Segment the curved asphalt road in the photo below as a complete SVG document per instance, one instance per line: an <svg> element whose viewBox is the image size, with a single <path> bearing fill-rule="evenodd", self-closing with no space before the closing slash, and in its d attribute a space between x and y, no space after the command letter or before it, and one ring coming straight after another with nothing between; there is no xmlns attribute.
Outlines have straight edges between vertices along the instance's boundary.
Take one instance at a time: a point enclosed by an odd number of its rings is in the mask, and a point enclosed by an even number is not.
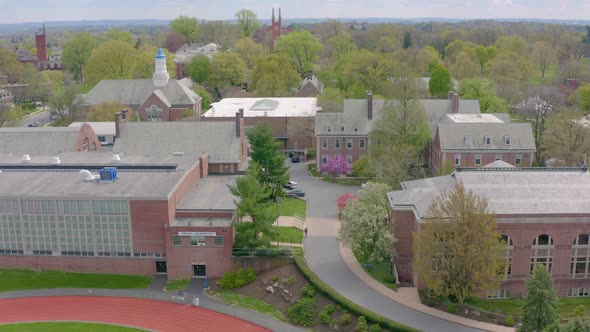
<svg viewBox="0 0 590 332"><path fill-rule="evenodd" d="M423 331L453 332L481 331L425 314L405 306L392 300L371 288L359 279L346 265L342 259L336 234L330 234L330 236L314 236L314 230L326 234L323 230L333 228L329 225L337 222L336 198L346 192L354 193L360 188L353 186L344 186L327 183L309 176L303 162L299 164L291 164L291 178L298 183L299 187L305 190L308 203L307 216L309 235L304 241L306 261L313 272L321 279L341 294L356 303L385 317Z"/></svg>

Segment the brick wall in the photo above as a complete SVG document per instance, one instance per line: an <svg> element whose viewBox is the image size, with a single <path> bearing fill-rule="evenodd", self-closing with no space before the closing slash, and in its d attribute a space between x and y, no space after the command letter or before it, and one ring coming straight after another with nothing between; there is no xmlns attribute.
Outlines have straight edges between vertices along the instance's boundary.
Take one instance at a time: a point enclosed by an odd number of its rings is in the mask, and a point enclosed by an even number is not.
<svg viewBox="0 0 590 332"><path fill-rule="evenodd" d="M346 155L352 155L352 163L356 161L362 156L368 153L369 139L365 136L361 137L357 136L345 136L331 137L319 136L316 143L317 149L316 165L318 170L321 168L323 156L333 156L337 154L342 155L346 159ZM352 149L347 149L347 140L352 139ZM360 149L360 140L365 139L365 149ZM326 149L322 148L322 144L323 140L327 140L328 145ZM340 148L335 148L336 140L340 139Z"/></svg>
<svg viewBox="0 0 590 332"><path fill-rule="evenodd" d="M175 209L175 205L170 203L166 200L132 200L130 203L130 214L132 230L133 248L133 252L165 252L164 233L164 225L169 224L171 218L169 208ZM172 218L174 215L174 210L172 210Z"/></svg>
<svg viewBox="0 0 590 332"><path fill-rule="evenodd" d="M532 165L534 152L495 152L477 151L475 150L471 152L451 152L445 151L443 154L443 162L437 166L440 167L447 161L453 165L455 165L455 155L460 153L461 159L461 167L475 167L484 166L497 160L495 156L501 157L501 160L515 166L524 167L531 167ZM475 165L475 158L478 153L481 157L481 165ZM516 156L521 155L521 165L516 165Z"/></svg>
<svg viewBox="0 0 590 332"><path fill-rule="evenodd" d="M144 258L138 258L86 257L52 256L0 256L0 265L4 268L14 268L52 270L93 273L118 274L143 275L150 275L156 273L155 261L166 259Z"/></svg>
<svg viewBox="0 0 590 332"><path fill-rule="evenodd" d="M390 229L398 240L394 246L397 255L394 260L400 282L407 283L413 283L414 281L412 265L413 257L413 234L418 231L418 225L415 220L413 211L407 210L392 210L390 213L390 218L391 222Z"/></svg>
<svg viewBox="0 0 590 332"><path fill-rule="evenodd" d="M84 123L80 128L75 144L74 149L77 151L84 151L84 139L88 139L88 147L89 151L92 151L92 148L95 147L95 151L101 151L101 145L96 134L88 124Z"/></svg>

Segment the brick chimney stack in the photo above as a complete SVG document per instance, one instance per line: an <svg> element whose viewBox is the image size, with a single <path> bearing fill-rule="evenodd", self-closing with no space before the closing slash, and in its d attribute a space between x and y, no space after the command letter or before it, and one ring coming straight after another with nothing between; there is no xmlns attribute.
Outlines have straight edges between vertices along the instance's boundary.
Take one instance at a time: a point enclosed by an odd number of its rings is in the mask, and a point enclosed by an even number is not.
<svg viewBox="0 0 590 332"><path fill-rule="evenodd" d="M127 117L128 109L124 109L120 112L122 113L122 118L121 116L122 121L128 121Z"/></svg>
<svg viewBox="0 0 590 332"><path fill-rule="evenodd" d="M454 91L449 91L448 94L448 99L451 100L452 100L452 97L454 93Z"/></svg>
<svg viewBox="0 0 590 332"><path fill-rule="evenodd" d="M452 109L453 113L459 113L459 94L457 93L453 93L452 98Z"/></svg>
<svg viewBox="0 0 590 332"><path fill-rule="evenodd" d="M118 138L120 137L120 125L122 112L116 112L115 115L115 128L116 134L115 132L115 137Z"/></svg>
<svg viewBox="0 0 590 332"><path fill-rule="evenodd" d="M371 91L367 91L367 112L368 120L372 120L373 116L373 93L372 95Z"/></svg>
<svg viewBox="0 0 590 332"><path fill-rule="evenodd" d="M236 112L235 117L236 136L237 137L241 137L241 123L243 118L244 110L243 108L240 108L238 112Z"/></svg>

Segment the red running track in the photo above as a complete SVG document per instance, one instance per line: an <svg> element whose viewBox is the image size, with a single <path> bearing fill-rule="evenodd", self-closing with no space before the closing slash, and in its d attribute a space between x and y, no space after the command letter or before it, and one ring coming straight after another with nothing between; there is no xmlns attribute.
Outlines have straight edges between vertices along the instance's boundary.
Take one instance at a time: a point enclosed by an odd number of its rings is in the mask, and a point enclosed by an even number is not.
<svg viewBox="0 0 590 332"><path fill-rule="evenodd" d="M171 332L200 331L239 332L266 332L271 331L257 325L223 314L197 307L166 302L131 298L72 296L58 296L56 297L37 297L0 300L0 323L9 323L43 321L66 321L97 322L135 327L154 331Z"/></svg>

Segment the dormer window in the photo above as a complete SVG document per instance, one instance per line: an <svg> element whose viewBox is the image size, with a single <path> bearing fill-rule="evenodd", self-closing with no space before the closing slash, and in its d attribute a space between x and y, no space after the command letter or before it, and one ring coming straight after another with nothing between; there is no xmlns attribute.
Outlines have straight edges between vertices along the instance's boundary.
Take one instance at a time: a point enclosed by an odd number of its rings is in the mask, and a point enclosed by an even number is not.
<svg viewBox="0 0 590 332"><path fill-rule="evenodd" d="M355 125L354 123L353 130L355 133L359 131L359 127L356 123Z"/></svg>
<svg viewBox="0 0 590 332"><path fill-rule="evenodd" d="M484 144L487 145L491 145L492 139L491 141L491 137L486 137L488 136L484 137Z"/></svg>
<svg viewBox="0 0 590 332"><path fill-rule="evenodd" d="M330 133L332 132L332 127L333 126L329 125L327 127L327 132Z"/></svg>
<svg viewBox="0 0 590 332"><path fill-rule="evenodd" d="M504 144L506 145L510 145L511 143L511 138L509 136L505 136L504 139Z"/></svg>
<svg viewBox="0 0 590 332"><path fill-rule="evenodd" d="M345 131L345 128L342 124L340 127L340 131L343 132Z"/></svg>
<svg viewBox="0 0 590 332"><path fill-rule="evenodd" d="M470 136L465 136L464 139L464 144L467 145L471 145L472 143L472 137Z"/></svg>

